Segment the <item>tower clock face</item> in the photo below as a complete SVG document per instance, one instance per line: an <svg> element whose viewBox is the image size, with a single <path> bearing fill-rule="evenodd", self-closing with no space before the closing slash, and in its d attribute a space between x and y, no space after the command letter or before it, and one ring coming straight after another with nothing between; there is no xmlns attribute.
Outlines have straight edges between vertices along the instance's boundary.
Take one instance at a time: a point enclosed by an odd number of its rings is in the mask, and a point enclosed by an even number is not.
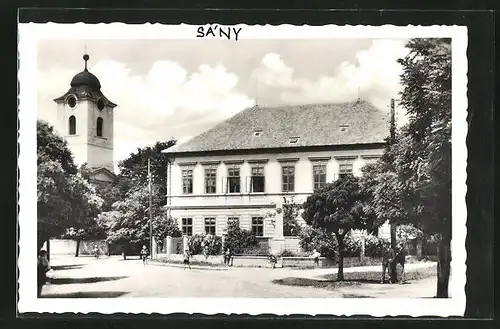
<svg viewBox="0 0 500 329"><path fill-rule="evenodd" d="M100 98L97 103L97 106L100 111L102 111L104 109L105 105L104 99Z"/></svg>
<svg viewBox="0 0 500 329"><path fill-rule="evenodd" d="M70 108L72 108L76 107L77 101L75 96L74 95L71 95L67 98L67 102Z"/></svg>

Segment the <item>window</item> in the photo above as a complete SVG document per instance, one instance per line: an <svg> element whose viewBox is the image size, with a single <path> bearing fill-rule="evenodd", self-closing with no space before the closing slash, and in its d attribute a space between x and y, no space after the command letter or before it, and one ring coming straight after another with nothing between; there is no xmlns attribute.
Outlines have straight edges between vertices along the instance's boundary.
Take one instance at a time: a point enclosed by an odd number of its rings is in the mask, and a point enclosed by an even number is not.
<svg viewBox="0 0 500 329"><path fill-rule="evenodd" d="M99 137L103 137L103 119L100 117L98 117L97 120L97 136Z"/></svg>
<svg viewBox="0 0 500 329"><path fill-rule="evenodd" d="M238 224L239 226L239 217L228 217L228 226L235 224Z"/></svg>
<svg viewBox="0 0 500 329"><path fill-rule="evenodd" d="M216 222L215 218L205 218L205 233L215 235L216 231Z"/></svg>
<svg viewBox="0 0 500 329"><path fill-rule="evenodd" d="M216 193L216 169L214 168L206 168L205 171L205 193L210 194Z"/></svg>
<svg viewBox="0 0 500 329"><path fill-rule="evenodd" d="M238 167L229 167L228 170L228 192L231 193L240 193L240 168Z"/></svg>
<svg viewBox="0 0 500 329"><path fill-rule="evenodd" d="M322 188L326 183L326 164L316 164L314 165L313 166L313 175L314 187L314 191L316 191Z"/></svg>
<svg viewBox="0 0 500 329"><path fill-rule="evenodd" d="M193 192L193 170L191 169L183 169L182 172L182 180L183 190L183 194L192 194Z"/></svg>
<svg viewBox="0 0 500 329"><path fill-rule="evenodd" d="M193 225L192 218L182 218L182 231L183 235L193 236L192 235L193 229Z"/></svg>
<svg viewBox="0 0 500 329"><path fill-rule="evenodd" d="M351 163L341 163L339 166L339 175L340 177L348 175L352 175L353 171L353 164Z"/></svg>
<svg viewBox="0 0 500 329"><path fill-rule="evenodd" d="M263 236L263 230L264 226L263 223L263 217L252 217L252 234L256 236Z"/></svg>
<svg viewBox="0 0 500 329"><path fill-rule="evenodd" d="M76 133L76 119L73 115L69 117L69 135L75 135Z"/></svg>
<svg viewBox="0 0 500 329"><path fill-rule="evenodd" d="M251 192L264 192L265 190L265 181L264 170L263 166L253 166L251 170Z"/></svg>
<svg viewBox="0 0 500 329"><path fill-rule="evenodd" d="M295 167L292 165L283 165L282 168L282 191L285 192L293 192L294 190L294 183Z"/></svg>

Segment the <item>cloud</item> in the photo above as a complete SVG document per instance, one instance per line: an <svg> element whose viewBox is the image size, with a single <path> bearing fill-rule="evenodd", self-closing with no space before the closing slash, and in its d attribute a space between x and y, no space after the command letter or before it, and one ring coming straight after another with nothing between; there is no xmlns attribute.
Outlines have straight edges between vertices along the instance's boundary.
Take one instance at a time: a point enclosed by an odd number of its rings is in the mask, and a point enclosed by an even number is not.
<svg viewBox="0 0 500 329"><path fill-rule="evenodd" d="M115 109L115 127L114 131L115 143L115 152L114 157L116 162L125 158L139 147L149 145L158 140L165 140L175 137L186 141L186 136L196 135L216 123L231 116L245 108L253 105L254 101L244 94L236 90L239 80L237 75L229 71L221 64L213 66L200 65L196 71L190 74L178 63L166 60L155 61L147 73L142 75L134 75L127 65L115 61L103 60L88 69L100 79L103 94L119 106ZM55 106L53 99L63 94L68 90L71 79L77 72L63 69L53 69L48 71L40 71L38 75L39 83L39 110L38 117L54 123L55 118Z"/></svg>
<svg viewBox="0 0 500 329"><path fill-rule="evenodd" d="M259 67L253 73L259 80L260 89L267 88L280 88L280 99L282 103L343 102L355 100L358 96L358 87L360 97L371 102L380 109L387 110L390 98L397 98L400 87L399 75L402 71L401 65L397 63L397 59L405 56L408 51L404 46L406 40L374 40L370 48L357 52L353 60L342 62L336 69L334 74L320 76L316 79L294 78L294 68L288 66L278 53L268 53L262 59Z"/></svg>

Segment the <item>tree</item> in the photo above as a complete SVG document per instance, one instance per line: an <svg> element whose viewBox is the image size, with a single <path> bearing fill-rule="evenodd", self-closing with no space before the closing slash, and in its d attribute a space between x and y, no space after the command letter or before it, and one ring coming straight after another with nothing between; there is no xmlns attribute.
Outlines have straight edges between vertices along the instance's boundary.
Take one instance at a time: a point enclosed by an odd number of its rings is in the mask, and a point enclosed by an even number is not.
<svg viewBox="0 0 500 329"><path fill-rule="evenodd" d="M283 210L283 232L284 236L300 236L301 228L297 220L301 209L301 205L296 203L292 196L292 200L288 200L284 197L284 202L282 206Z"/></svg>
<svg viewBox="0 0 500 329"><path fill-rule="evenodd" d="M257 246L258 242L256 238L251 231L241 229L239 225L239 220L235 220L228 223L228 227L227 234L224 247L229 248L232 252L236 254L241 253L248 248Z"/></svg>
<svg viewBox="0 0 500 329"><path fill-rule="evenodd" d="M408 55L398 61L403 67L401 78L403 89L401 93L400 103L406 110L409 118L405 133L408 145L399 160L397 167L401 180L405 185L405 204L410 213L412 222L426 233L431 234L437 233L440 238L438 245L437 288L437 297L447 297L450 271L451 252L450 247L452 235L451 230L451 39L412 39L406 45L410 51Z"/></svg>
<svg viewBox="0 0 500 329"><path fill-rule="evenodd" d="M130 190L139 189L147 183L148 179L148 158L150 161L151 171L154 177L153 182L156 188L155 199L160 206L166 204L166 197L168 194L168 190L167 178L168 174L167 169L169 161L167 154L161 153L161 151L168 149L176 144L176 140L170 140L166 142L156 142L153 146L149 146L142 148L138 148L135 153L131 153L129 157L119 163L119 168L120 172L118 180L121 182L119 188L123 191L129 192Z"/></svg>
<svg viewBox="0 0 500 329"><path fill-rule="evenodd" d="M52 127L45 122L37 121L37 141L38 145L37 154L37 214L38 250L49 238L63 236L72 226L76 232L92 224L100 210L102 200L98 197L93 188L78 171L65 141L55 133Z"/></svg>
<svg viewBox="0 0 500 329"><path fill-rule="evenodd" d="M308 225L310 225L314 228L323 228L329 233L333 233L337 239L339 260L338 265L338 280L343 280L344 237L353 229L363 229L367 227L367 223L371 221L370 214L365 212L366 208L365 204L368 198L360 186L358 177L348 175L337 180L330 184L326 184L323 188L309 196L303 206L304 210L303 217Z"/></svg>

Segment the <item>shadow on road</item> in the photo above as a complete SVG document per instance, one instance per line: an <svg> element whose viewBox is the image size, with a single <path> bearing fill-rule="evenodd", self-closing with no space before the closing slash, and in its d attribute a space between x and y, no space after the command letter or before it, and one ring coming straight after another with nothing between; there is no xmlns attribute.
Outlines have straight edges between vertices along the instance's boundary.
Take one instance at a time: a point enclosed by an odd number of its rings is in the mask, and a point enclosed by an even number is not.
<svg viewBox="0 0 500 329"><path fill-rule="evenodd" d="M50 283L55 285L62 284L80 284L91 283L102 282L118 280L126 278L128 278L128 276L117 276L115 277L98 277L76 278L54 278L50 279Z"/></svg>
<svg viewBox="0 0 500 329"><path fill-rule="evenodd" d="M343 294L342 297L345 298L372 298L374 297L364 295L352 294Z"/></svg>
<svg viewBox="0 0 500 329"><path fill-rule="evenodd" d="M334 288L342 286L347 286L358 285L362 282L354 281L348 281L322 280L318 280L309 278L293 277L289 277L285 278L272 280L272 283L283 285L293 286L300 287L306 287L329 288Z"/></svg>
<svg viewBox="0 0 500 329"><path fill-rule="evenodd" d="M72 265L61 265L51 266L51 270L52 269L55 271L60 270L64 270L79 269L84 267L86 265L82 264L76 264Z"/></svg>
<svg viewBox="0 0 500 329"><path fill-rule="evenodd" d="M50 294L42 295L41 298L114 298L119 297L127 293L128 292L114 291L107 292L105 291L92 291L90 292L80 292L68 293Z"/></svg>

